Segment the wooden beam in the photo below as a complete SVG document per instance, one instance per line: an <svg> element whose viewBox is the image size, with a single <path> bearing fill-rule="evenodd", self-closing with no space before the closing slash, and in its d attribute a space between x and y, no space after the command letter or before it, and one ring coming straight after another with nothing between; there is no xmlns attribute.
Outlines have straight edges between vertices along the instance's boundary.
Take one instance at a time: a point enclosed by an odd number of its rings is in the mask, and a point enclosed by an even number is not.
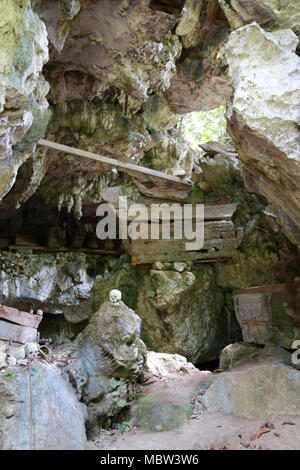
<svg viewBox="0 0 300 470"><path fill-rule="evenodd" d="M204 205L204 221L230 221L237 209L237 204L228 204L226 205ZM163 219L163 211L159 211L158 216L159 217L155 217L153 213L151 216L151 207L147 207L148 220L149 224ZM170 211L170 221L177 220L183 220L182 210L178 215L172 211ZM196 211L193 209L192 220L196 220ZM132 203L130 208L138 207L140 203ZM127 220L130 221L136 218L133 216L129 216L127 213ZM118 205L116 206L117 215L119 215ZM185 217L185 220L190 220L190 218ZM168 218L166 222L168 224ZM137 221L138 224L141 221Z"/></svg>
<svg viewBox="0 0 300 470"><path fill-rule="evenodd" d="M172 182L179 183L187 187L191 188L193 184L191 182L185 181L175 176L166 174L162 172L144 167L126 162L124 162L107 157L103 156L79 149L71 147L61 144L43 139L38 141L38 145L39 145L63 152L64 152L82 157L92 159L100 162L106 164L113 166L118 167L124 170L130 170L136 172L145 174L165 180Z"/></svg>
<svg viewBox="0 0 300 470"><path fill-rule="evenodd" d="M73 253L77 252L82 253L98 255L98 254L109 255L119 255L123 253L123 251L109 250L100 249L94 248L96 249L80 248L58 247L35 246L31 245L9 245L9 250L17 250L29 249L33 251L42 252L48 252L52 253L63 252L69 252Z"/></svg>
<svg viewBox="0 0 300 470"><path fill-rule="evenodd" d="M17 309L1 305L0 306L0 318L2 318L11 322L16 323L20 325L29 327L33 328L37 328L42 320L42 316L36 315L30 313L17 310Z"/></svg>
<svg viewBox="0 0 300 470"><path fill-rule="evenodd" d="M299 282L295 282L279 284L272 285L258 286L247 288L242 289L237 292L238 295L245 294L267 293L288 292L300 292L300 282L298 281Z"/></svg>

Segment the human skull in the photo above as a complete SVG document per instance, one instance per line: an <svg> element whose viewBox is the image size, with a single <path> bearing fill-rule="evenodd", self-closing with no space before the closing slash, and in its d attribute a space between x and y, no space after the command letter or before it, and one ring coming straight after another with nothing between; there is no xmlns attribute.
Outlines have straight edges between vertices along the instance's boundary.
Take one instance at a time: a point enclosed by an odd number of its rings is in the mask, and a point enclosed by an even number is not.
<svg viewBox="0 0 300 470"><path fill-rule="evenodd" d="M109 299L111 303L118 304L121 300L121 292L118 290L116 289L114 289L110 291L109 295Z"/></svg>
<svg viewBox="0 0 300 470"><path fill-rule="evenodd" d="M28 358L29 357L33 358L37 356L39 351L39 345L36 343L27 343L25 347L25 351Z"/></svg>

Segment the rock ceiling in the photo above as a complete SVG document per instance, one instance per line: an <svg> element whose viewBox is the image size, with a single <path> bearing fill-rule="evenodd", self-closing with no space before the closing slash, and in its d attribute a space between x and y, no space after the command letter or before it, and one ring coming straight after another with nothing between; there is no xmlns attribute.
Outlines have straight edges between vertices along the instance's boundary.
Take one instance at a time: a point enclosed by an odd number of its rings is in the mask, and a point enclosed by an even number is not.
<svg viewBox="0 0 300 470"><path fill-rule="evenodd" d="M300 244L299 117L297 94L300 77L300 59L295 52L298 45L300 6L289 0L283 6L279 0L176 0L48 0L4 0L6 15L0 21L0 145L0 190L3 213L24 202L34 195L44 201L56 204L61 195L75 190L88 202L97 202L97 195L103 186L117 184L121 175L113 174L99 164L40 148L33 153L37 140L44 135L51 140L137 164L147 155L172 154L175 162L189 152L184 144L178 144L171 134L181 114L199 110L209 110L227 102L228 129L244 165L244 178L247 188L266 197L292 243ZM184 176L190 175L177 168L177 174Z"/></svg>

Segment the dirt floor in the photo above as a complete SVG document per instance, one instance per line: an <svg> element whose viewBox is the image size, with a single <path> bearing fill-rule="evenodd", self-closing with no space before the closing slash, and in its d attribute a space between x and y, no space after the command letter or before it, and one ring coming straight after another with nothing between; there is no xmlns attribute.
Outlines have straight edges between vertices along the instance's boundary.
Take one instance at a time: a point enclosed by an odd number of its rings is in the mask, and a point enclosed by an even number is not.
<svg viewBox="0 0 300 470"><path fill-rule="evenodd" d="M202 408L201 397L215 376L209 372L202 372L198 371L193 374L189 374L181 376L177 374L167 378L158 378L150 384L143 387L142 398L146 399L146 405L138 400L133 406L132 417L133 428L121 433L117 428L104 431L92 440L99 449L108 450L300 450L300 417L286 416L269 416L264 419L246 419L220 413L210 413ZM189 406L191 411L187 417L183 411ZM152 429L148 427L151 423Z"/></svg>

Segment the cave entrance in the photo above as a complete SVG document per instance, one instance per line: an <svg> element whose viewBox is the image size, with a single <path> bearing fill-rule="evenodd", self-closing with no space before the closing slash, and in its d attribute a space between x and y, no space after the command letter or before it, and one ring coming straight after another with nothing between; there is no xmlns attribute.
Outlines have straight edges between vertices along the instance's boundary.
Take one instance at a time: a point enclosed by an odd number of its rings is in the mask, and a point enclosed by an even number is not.
<svg viewBox="0 0 300 470"><path fill-rule="evenodd" d="M227 122L225 115L227 106L223 105L209 111L202 111L189 113L182 116L181 119L176 128L170 131L171 135L177 135L178 139L182 142L188 143L192 147L199 150L199 145L205 144L208 142L213 141L223 145L231 145L232 143L231 139L226 129Z"/></svg>

